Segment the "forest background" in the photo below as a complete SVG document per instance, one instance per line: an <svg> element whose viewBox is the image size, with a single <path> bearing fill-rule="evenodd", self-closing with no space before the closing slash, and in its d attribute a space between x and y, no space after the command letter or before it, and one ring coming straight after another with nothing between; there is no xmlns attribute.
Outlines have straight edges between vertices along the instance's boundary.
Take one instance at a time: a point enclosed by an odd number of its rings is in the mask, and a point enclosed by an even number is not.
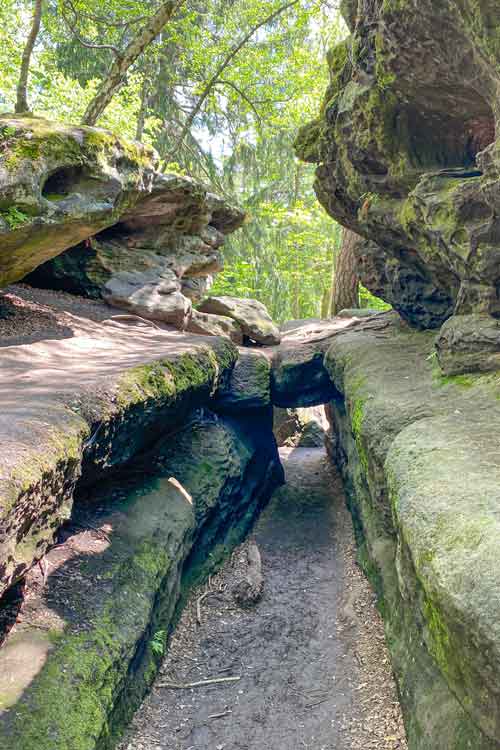
<svg viewBox="0 0 500 750"><path fill-rule="evenodd" d="M314 168L295 159L292 145L300 126L314 117L328 83L327 51L347 33L335 0L171 0L0 0L0 111L10 112L27 108L39 115L67 122L95 122L121 136L150 143L159 152L164 170L181 172L202 180L214 190L245 209L249 218L241 231L230 237L226 246L226 270L217 276L211 293L261 299L277 321L310 317L326 317L331 313L336 263L342 244L343 230L323 211L313 192ZM130 50L163 11L167 20L124 72ZM112 96L102 112L96 115L96 102L109 81ZM361 287L359 305L375 307L384 306ZM20 84L20 72L28 75L26 86ZM114 82L113 70L121 72Z"/></svg>

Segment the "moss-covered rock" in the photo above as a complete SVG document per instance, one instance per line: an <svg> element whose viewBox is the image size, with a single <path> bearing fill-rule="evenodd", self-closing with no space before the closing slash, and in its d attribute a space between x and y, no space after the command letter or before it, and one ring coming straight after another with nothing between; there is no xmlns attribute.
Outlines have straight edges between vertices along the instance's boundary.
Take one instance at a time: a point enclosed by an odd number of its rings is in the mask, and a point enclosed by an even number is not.
<svg viewBox="0 0 500 750"><path fill-rule="evenodd" d="M464 0L460 2L424 0L362 0L344 3L343 9L353 34L329 55L331 79L318 119L303 128L296 143L300 158L318 163L316 189L319 199L332 216L368 241L357 248L361 277L367 287L393 305L410 323L421 328L437 328L455 312L498 315L499 251L497 217L500 205L499 179L500 155L498 139L499 35L500 11L496 0Z"/></svg>
<svg viewBox="0 0 500 750"><path fill-rule="evenodd" d="M146 450L166 430L172 429L186 418L190 411L210 401L221 382L228 378L238 356L237 348L228 340L212 339L209 346L175 344L176 351L171 351L171 342L156 339L156 345L165 349L163 355L137 354L132 343L121 365L113 367L108 363L88 381L88 370L100 367L98 361L86 356L83 370L71 370L74 361L89 344L89 340L75 335L69 352L60 349L54 361L50 356L59 343L54 341L51 350L42 347L41 357L56 368L50 383L41 378L34 386L30 379L31 359L27 358L28 372L17 368L13 377L24 378L26 386L22 395L5 381L2 385L2 408L8 417L3 420L1 428L3 450L0 460L0 592L22 577L33 564L43 556L58 530L71 512L75 483L92 483L125 465L137 454ZM113 347L116 342L110 330L104 340L95 337L93 346ZM14 360L25 353L12 348L9 356ZM66 376L73 371L74 382L69 387ZM131 361L139 359L140 364L127 365L127 355ZM38 351L34 345L30 356L36 358Z"/></svg>
<svg viewBox="0 0 500 750"><path fill-rule="evenodd" d="M212 274L222 269L221 247L225 235L239 228L244 220L244 213L208 191L207 187L192 179L175 174L159 174L157 153L142 144L127 142L102 129L64 125L31 116L2 115L0 121L0 287L24 278L33 285L73 292L95 298L103 298L138 315L185 327L191 316L191 300L210 286Z"/></svg>
<svg viewBox="0 0 500 750"><path fill-rule="evenodd" d="M101 129L65 125L30 116L1 115L0 121L0 236L2 247L0 262L0 285L4 286L23 277L46 260L113 224L144 195L149 193L158 161L154 150L137 143L129 143Z"/></svg>
<svg viewBox="0 0 500 750"><path fill-rule="evenodd" d="M269 358L264 354L256 350L241 351L238 361L232 371L229 379L219 390L217 396L217 408L237 414L250 409L268 409L271 404L271 363Z"/></svg>
<svg viewBox="0 0 500 750"><path fill-rule="evenodd" d="M216 547L230 549L243 538L256 514L283 478L269 420L265 416L235 424L207 412L192 413L189 423L158 444L139 482L92 489L93 511L83 505L75 514L62 548L53 549L48 558L50 572L45 590L37 573L31 573L29 584L33 592L21 623L0 653L0 745L6 750L107 750L115 746L115 741L154 678L167 642L174 612L180 596L183 570L186 584L203 573L202 567ZM174 366L177 373L187 373L190 366L186 360ZM143 387L153 396L156 392L150 376ZM172 388L186 388L172 373ZM139 381L129 382L134 393ZM95 534L96 528L108 530Z"/></svg>
<svg viewBox="0 0 500 750"><path fill-rule="evenodd" d="M497 376L442 377L435 359L432 334L415 332L383 315L361 330L349 331L335 339L324 361L340 394L328 408L334 424L334 454L344 474L360 546L360 559L378 591L405 716L410 750L458 750L471 749L492 750L500 747L500 709L497 686L500 663L498 532L500 403Z"/></svg>

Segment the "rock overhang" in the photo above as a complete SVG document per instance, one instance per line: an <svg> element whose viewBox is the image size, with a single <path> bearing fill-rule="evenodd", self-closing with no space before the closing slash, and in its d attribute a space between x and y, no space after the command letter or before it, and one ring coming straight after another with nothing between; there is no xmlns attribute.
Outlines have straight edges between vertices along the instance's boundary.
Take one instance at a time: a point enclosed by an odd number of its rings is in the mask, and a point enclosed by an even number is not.
<svg viewBox="0 0 500 750"><path fill-rule="evenodd" d="M331 81L318 119L300 131L296 151L301 158L318 164L316 190L320 201L333 217L365 239L356 249L362 281L370 290L392 304L408 322L420 328L437 328L452 315L472 312L499 315L500 228L497 218L500 202L498 121L500 113L498 105L500 44L497 31L500 20L499 5L491 0L435 3L430 0L362 0L344 3L344 12L352 34L329 54Z"/></svg>
<svg viewBox="0 0 500 750"><path fill-rule="evenodd" d="M126 141L103 129L67 125L32 116L1 115L0 123L0 287L25 278L35 284L108 299L112 303L152 318L157 310L159 320L184 328L190 320L191 300L200 298L210 286L213 274L223 268L222 246L226 235L237 230L245 221L245 214L192 178L178 174L158 172L159 158L154 149L139 143Z"/></svg>

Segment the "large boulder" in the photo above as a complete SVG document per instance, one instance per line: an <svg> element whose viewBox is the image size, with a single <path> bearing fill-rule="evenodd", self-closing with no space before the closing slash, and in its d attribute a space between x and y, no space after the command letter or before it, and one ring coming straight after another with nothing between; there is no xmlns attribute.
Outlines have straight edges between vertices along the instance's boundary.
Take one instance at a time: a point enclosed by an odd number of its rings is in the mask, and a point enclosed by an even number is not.
<svg viewBox="0 0 500 750"><path fill-rule="evenodd" d="M281 335L279 330L272 320L266 308L261 302L251 299L242 299L226 296L206 298L199 307L200 312L226 316L236 321L247 338L256 343L266 346L273 346L279 344L281 340Z"/></svg>
<svg viewBox="0 0 500 750"><path fill-rule="evenodd" d="M101 129L66 125L28 116L1 115L0 123L0 287L19 280L45 261L114 224L144 196L151 192L154 176L158 163L154 150L140 144L127 142Z"/></svg>
<svg viewBox="0 0 500 750"><path fill-rule="evenodd" d="M150 274L123 272L110 280L107 284L105 290L105 299L111 304L126 309L132 314L147 319L156 320L173 325L180 330L185 330L189 323L192 311L192 303L176 287L175 282L168 278L158 277L151 279Z"/></svg>
<svg viewBox="0 0 500 750"><path fill-rule="evenodd" d="M211 286L213 274L222 269L223 259L220 251L225 235L238 229L244 221L244 214L189 177L158 173L158 154L141 144L124 141L101 129L61 125L37 117L0 116L0 238L2 242L0 261L0 286L23 278L35 286L68 291L97 299L102 298L135 314L184 327L189 323L193 301L199 300Z"/></svg>
<svg viewBox="0 0 500 750"><path fill-rule="evenodd" d="M205 187L190 178L172 174L155 174L148 194L142 197L133 208L121 216L119 223L44 264L27 277L27 281L36 286L60 289L93 298L100 298L140 316L185 328L190 322L193 301L197 301L212 284L212 275L223 268L223 259L220 249L224 241L225 234L237 230L244 218L244 214L207 191Z"/></svg>
<svg viewBox="0 0 500 750"><path fill-rule="evenodd" d="M497 30L500 23L500 6L496 0L465 0L436 3L432 0L349 0L342 4L352 35L335 48L329 56L331 80L318 119L303 128L297 142L297 153L304 159L318 164L316 190L320 201L333 217L365 239L356 249L362 282L373 292L392 304L410 324L423 328L439 327L454 313L500 315L497 289L500 282L500 150L498 94L500 86L500 47Z"/></svg>
<svg viewBox="0 0 500 750"><path fill-rule="evenodd" d="M218 315L213 315L193 310L188 326L190 332L211 336L224 336L228 337L237 344L243 344L243 334L240 327L233 319L226 316Z"/></svg>
<svg viewBox="0 0 500 750"><path fill-rule="evenodd" d="M241 350L240 355L226 383L222 384L218 392L216 402L218 409L225 411L239 413L245 410L266 409L270 411L271 401L271 365L270 361L261 350Z"/></svg>

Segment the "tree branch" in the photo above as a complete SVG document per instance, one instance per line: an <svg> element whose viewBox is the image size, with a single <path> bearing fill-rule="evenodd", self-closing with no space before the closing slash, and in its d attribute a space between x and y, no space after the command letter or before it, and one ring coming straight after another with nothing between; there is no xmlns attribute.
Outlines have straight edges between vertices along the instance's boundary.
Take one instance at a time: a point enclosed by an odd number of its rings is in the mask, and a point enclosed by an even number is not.
<svg viewBox="0 0 500 750"><path fill-rule="evenodd" d="M220 79L215 85L224 85L229 87L233 89L250 107L256 116L258 123L261 124L262 122L262 117L256 107L255 103L238 87L232 82L224 79Z"/></svg>
<svg viewBox="0 0 500 750"><path fill-rule="evenodd" d="M95 96L89 104L83 116L82 123L86 125L94 125L107 107L115 94L125 82L125 78L129 69L147 47L160 33L164 27L185 0L168 0L163 3L155 14L147 20L145 24L138 32L119 58L115 59L110 68L106 77L102 82Z"/></svg>
<svg viewBox="0 0 500 750"><path fill-rule="evenodd" d="M121 55L120 50L113 45L96 43L86 40L82 37L79 34L76 27L78 20L78 14L71 0L64 0L63 7L67 7L73 15L74 19L73 25L69 20L63 11L61 14L64 22L73 36L83 47L91 49L110 50L118 59Z"/></svg>
<svg viewBox="0 0 500 750"><path fill-rule="evenodd" d="M233 60L259 29L269 24L287 10L298 4L301 0L292 0L280 7L249 30L245 36L233 47L212 76L207 83L200 96L194 108L185 124L178 140L172 153L178 149L191 129L194 122L197 116L201 110L206 100L222 74L228 67Z"/></svg>

